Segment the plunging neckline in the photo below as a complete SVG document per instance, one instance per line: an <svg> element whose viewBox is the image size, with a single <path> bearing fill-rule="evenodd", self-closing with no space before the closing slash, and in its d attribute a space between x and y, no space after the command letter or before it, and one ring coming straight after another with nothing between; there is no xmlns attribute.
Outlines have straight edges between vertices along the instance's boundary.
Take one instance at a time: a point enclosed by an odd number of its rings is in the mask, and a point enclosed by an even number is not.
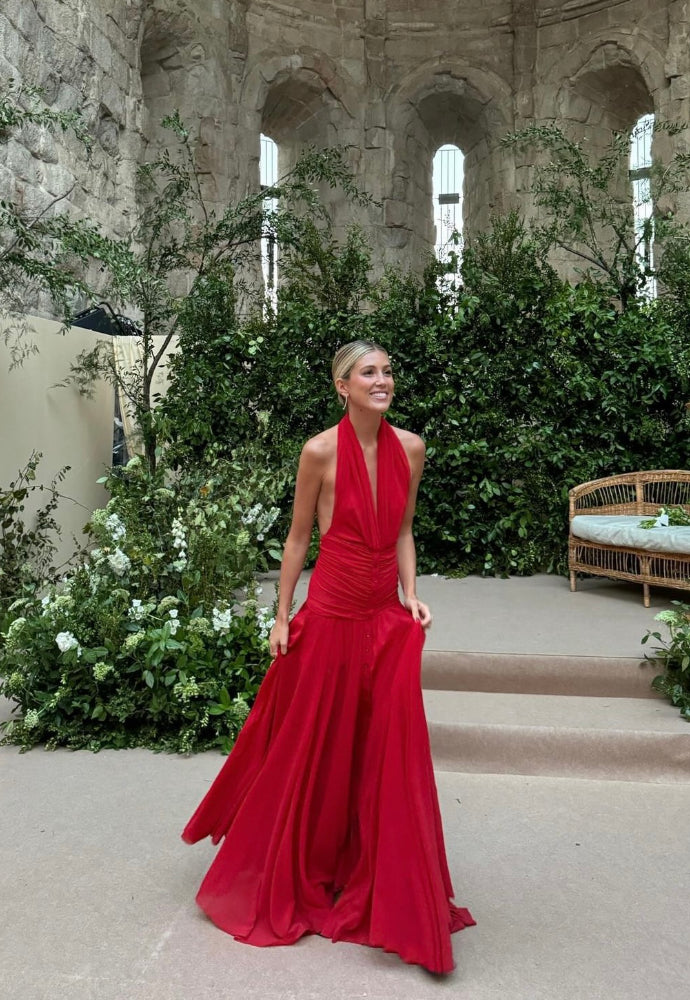
<svg viewBox="0 0 690 1000"><path fill-rule="evenodd" d="M356 442L358 447L358 454L364 467L365 478L368 488L368 497L374 515L375 523L378 523L378 515L380 491L380 481L379 472L380 468L379 451L379 447L381 435L381 431L384 421L383 417L380 422L376 437L376 465L374 477L373 477L376 484L376 490L375 494L363 447L358 437L349 415L346 416L349 423Z"/></svg>

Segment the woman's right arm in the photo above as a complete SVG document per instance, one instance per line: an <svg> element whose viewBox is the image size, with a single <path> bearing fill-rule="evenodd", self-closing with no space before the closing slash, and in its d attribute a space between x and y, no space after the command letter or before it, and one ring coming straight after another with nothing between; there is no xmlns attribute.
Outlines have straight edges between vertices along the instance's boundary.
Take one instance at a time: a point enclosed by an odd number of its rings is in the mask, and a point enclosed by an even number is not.
<svg viewBox="0 0 690 1000"><path fill-rule="evenodd" d="M275 657L279 648L284 655L288 649L289 616L296 585L304 564L312 533L318 498L323 478L326 456L323 448L312 438L303 447L297 472L291 528L285 543L281 565L279 585L279 597L276 621L271 631L269 639L271 657Z"/></svg>

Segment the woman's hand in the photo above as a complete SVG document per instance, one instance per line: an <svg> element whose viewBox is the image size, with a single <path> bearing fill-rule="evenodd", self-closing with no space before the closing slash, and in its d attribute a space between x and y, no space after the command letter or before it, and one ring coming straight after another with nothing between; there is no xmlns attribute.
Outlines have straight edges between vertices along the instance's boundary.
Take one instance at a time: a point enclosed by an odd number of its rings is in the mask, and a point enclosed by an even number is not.
<svg viewBox="0 0 690 1000"><path fill-rule="evenodd" d="M419 621L423 628L427 629L431 626L432 620L432 616L429 607L416 597L405 597L403 603L412 616L415 621Z"/></svg>
<svg viewBox="0 0 690 1000"><path fill-rule="evenodd" d="M269 635L270 656L273 660L277 655L278 649L285 656L288 647L289 631L289 622L276 622L273 626Z"/></svg>

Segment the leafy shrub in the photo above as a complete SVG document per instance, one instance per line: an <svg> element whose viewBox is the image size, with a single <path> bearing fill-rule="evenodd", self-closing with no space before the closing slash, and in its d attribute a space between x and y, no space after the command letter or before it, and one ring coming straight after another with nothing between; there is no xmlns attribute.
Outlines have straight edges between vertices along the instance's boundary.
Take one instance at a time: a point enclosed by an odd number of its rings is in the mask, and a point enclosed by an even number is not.
<svg viewBox="0 0 690 1000"><path fill-rule="evenodd" d="M160 472L152 475L138 456L107 482L113 496L104 510L94 511L88 529L97 545L85 561L40 599L35 595L18 599L11 608L16 616L5 632L1 661L0 693L16 702L22 717L6 724L6 739L26 748L40 742L77 748L148 746L154 749L189 752L215 746L228 750L248 711L269 662L268 635L271 625L270 612L259 605L254 580L255 571L281 555L271 533L278 508L253 502L261 487L266 498L271 496L272 477L263 470L210 461L211 474L202 480L184 476L166 485Z"/></svg>
<svg viewBox="0 0 690 1000"><path fill-rule="evenodd" d="M396 394L390 419L425 437L428 459L419 494L415 530L421 572L524 574L565 570L567 554L567 492L576 483L628 469L685 464L690 390L690 345L669 320L668 305L641 300L622 313L613 305L606 286L586 281L574 287L559 279L519 219L510 215L464 249L461 287L439 284L441 266L433 261L421 276L390 272L369 291L366 312L335 311L315 297L311 283L288 283L281 290L276 311L253 316L249 321L223 320L223 286L198 289L193 316L172 367L172 382L162 409L169 427L176 429L170 452L181 466L201 461L210 440L223 452L252 442L259 425L265 429L263 459L268 467L291 469L284 479L278 535L286 533L295 464L303 441L340 418L331 384L330 361L338 345L360 336L371 337L390 351L396 376Z"/></svg>
<svg viewBox="0 0 690 1000"><path fill-rule="evenodd" d="M42 453L33 452L28 461L7 489L0 489L0 628L9 623L10 605L20 597L34 594L44 580L54 577L52 562L60 529L54 515L61 498L56 485L64 479L68 467L61 469L47 487L35 480ZM33 493L48 493L48 499L32 517L32 525L28 526L24 515L26 502Z"/></svg>
<svg viewBox="0 0 690 1000"><path fill-rule="evenodd" d="M655 655L651 659L658 662L663 668L664 672L653 679L652 686L667 697L673 705L679 708L681 716L690 721L690 605L674 600L675 610L670 609L656 614L655 619L667 625L670 633L669 640L664 640L659 632L648 631L641 641L645 645L651 637L662 644L654 649Z"/></svg>

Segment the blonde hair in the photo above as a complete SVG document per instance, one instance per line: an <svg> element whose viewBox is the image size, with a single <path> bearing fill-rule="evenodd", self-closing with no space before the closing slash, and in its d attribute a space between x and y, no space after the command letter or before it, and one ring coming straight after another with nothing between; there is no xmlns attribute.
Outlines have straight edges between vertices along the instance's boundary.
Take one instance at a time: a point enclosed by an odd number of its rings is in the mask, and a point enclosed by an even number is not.
<svg viewBox="0 0 690 1000"><path fill-rule="evenodd" d="M367 340L356 340L340 347L333 358L332 367L332 375L334 383L339 378L346 380L348 379L354 366L360 358L373 351L378 351L388 355L387 350L377 343ZM339 398L344 406L346 405L347 397L338 392Z"/></svg>

